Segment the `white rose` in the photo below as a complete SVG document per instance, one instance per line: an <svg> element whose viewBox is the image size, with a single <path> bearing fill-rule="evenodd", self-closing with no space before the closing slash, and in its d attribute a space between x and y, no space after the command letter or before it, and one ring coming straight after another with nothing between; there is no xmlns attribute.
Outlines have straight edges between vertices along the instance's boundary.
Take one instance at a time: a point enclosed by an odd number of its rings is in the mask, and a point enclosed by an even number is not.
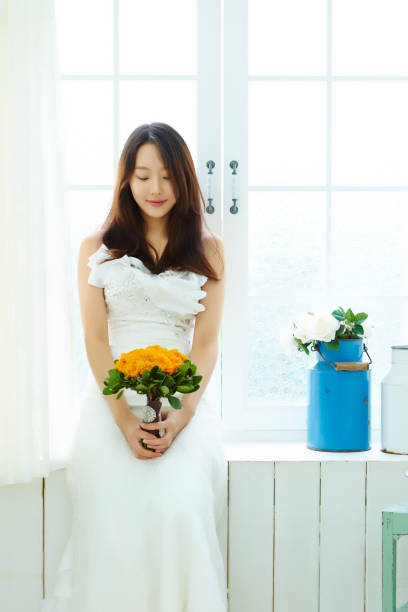
<svg viewBox="0 0 408 612"><path fill-rule="evenodd" d="M329 313L319 313L314 316L310 322L309 332L310 332L312 338L316 340L327 342L334 340L336 333L340 326L340 322L336 319Z"/></svg>
<svg viewBox="0 0 408 612"><path fill-rule="evenodd" d="M310 331L312 322L314 318L314 315L306 314L299 320L295 323L296 327L294 331L294 336L300 340L305 344L309 342L314 338Z"/></svg>
<svg viewBox="0 0 408 612"><path fill-rule="evenodd" d="M372 336L372 328L376 327L375 326L375 323L368 317L360 324L363 328L364 332L363 336L364 338L368 338Z"/></svg>
<svg viewBox="0 0 408 612"><path fill-rule="evenodd" d="M293 335L294 329L293 327L285 327L280 330L280 342L283 348L286 355L292 355L296 354L298 350L298 346L295 340Z"/></svg>

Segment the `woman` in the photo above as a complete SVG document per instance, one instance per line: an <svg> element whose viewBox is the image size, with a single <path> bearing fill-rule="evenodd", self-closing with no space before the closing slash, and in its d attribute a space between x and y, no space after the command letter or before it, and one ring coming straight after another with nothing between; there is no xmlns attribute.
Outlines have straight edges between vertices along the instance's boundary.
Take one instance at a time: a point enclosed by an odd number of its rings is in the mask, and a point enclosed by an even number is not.
<svg viewBox="0 0 408 612"><path fill-rule="evenodd" d="M182 137L166 123L140 125L128 138L120 157L112 207L101 231L82 240L78 264L78 282L81 314L87 355L92 372L81 405L80 420L66 474L73 506L72 531L59 566L55 588L42 604L41 612L225 612L227 608L226 581L219 534L227 503L227 463L223 453L219 409L205 393L216 362L225 288L223 240L205 230L200 190L191 155ZM165 397L162 401L162 438L153 436L158 424L142 422L146 397L127 389L120 399L102 394L107 373L121 353L154 344L177 349L188 356L203 377L197 392L177 395L183 404L179 411L172 408Z"/></svg>

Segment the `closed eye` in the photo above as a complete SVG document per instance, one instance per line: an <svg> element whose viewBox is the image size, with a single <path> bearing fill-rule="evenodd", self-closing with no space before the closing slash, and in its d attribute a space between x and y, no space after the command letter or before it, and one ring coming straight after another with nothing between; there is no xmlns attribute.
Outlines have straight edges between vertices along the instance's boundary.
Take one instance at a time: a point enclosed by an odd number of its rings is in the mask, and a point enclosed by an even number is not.
<svg viewBox="0 0 408 612"><path fill-rule="evenodd" d="M145 178L137 177L138 179L144 181L149 179L147 178ZM169 180L169 177L163 177L164 179Z"/></svg>

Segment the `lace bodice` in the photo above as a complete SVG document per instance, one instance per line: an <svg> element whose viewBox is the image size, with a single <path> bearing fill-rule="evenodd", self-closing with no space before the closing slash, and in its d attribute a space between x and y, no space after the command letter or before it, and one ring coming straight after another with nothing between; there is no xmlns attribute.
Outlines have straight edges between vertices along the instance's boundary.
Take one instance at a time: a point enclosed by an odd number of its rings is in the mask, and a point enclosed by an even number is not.
<svg viewBox="0 0 408 612"><path fill-rule="evenodd" d="M190 357L196 316L199 312L205 310L205 306L198 301L208 293L201 288L209 277L189 271L168 270L157 275L151 272L139 258L125 255L117 259L101 263L105 258L110 257L109 250L104 243L89 257L88 265L91 269L88 280L89 284L103 289L107 310L109 342L113 359L119 358L122 353L153 344L159 344L169 349L176 348ZM126 390L125 395L129 403L137 404L142 403L144 397L131 390Z"/></svg>
<svg viewBox="0 0 408 612"><path fill-rule="evenodd" d="M139 258L125 255L117 259L101 263L106 258L110 256L108 248L103 244L89 257L88 264L91 269L88 280L89 284L104 289L104 296L107 307L109 340L113 359L119 358L121 353L153 344L159 344L169 349L176 348L185 354L190 356L196 314L206 309L199 301L208 293L201 288L209 277L189 271L168 270L157 275L151 272Z"/></svg>

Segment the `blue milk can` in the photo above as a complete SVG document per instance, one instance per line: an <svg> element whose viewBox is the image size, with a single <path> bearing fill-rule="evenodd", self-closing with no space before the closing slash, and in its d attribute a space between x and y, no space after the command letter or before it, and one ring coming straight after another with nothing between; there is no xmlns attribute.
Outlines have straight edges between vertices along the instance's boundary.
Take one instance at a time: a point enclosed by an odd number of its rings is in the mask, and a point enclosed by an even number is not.
<svg viewBox="0 0 408 612"><path fill-rule="evenodd" d="M343 452L352 451L364 451L370 449L370 424L371 402L370 394L371 374L368 363L362 363L364 350L372 363L362 339L339 339L340 346L338 350L328 349L324 342L318 341L315 348L311 346L312 350L316 351L317 361L308 369L308 404L307 447L314 450Z"/></svg>

